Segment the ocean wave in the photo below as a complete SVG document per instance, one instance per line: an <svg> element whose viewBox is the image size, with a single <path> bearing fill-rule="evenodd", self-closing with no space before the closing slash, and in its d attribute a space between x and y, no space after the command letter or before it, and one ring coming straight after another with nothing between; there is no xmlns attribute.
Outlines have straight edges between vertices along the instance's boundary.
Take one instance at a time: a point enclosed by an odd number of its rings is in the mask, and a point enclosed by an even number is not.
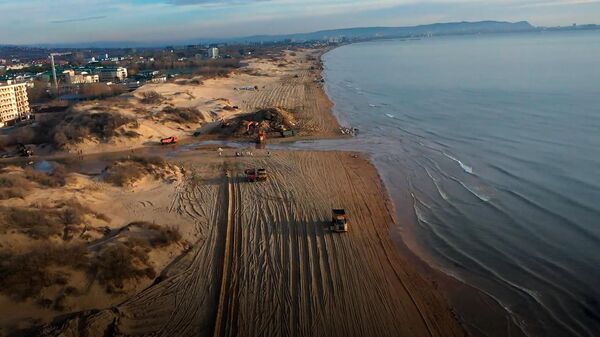
<svg viewBox="0 0 600 337"><path fill-rule="evenodd" d="M433 176L429 170L426 167L422 166L424 167L427 174L430 177L434 184L438 192L443 199L447 201L449 199L446 193L444 192L439 184L439 180L433 177Z"/></svg>
<svg viewBox="0 0 600 337"><path fill-rule="evenodd" d="M390 118L394 119L395 117L395 115L386 113L385 115Z"/></svg>
<svg viewBox="0 0 600 337"><path fill-rule="evenodd" d="M463 162L451 155L446 153L447 152L443 152L442 151L443 155L459 164L459 165L465 172L469 174L473 174L473 168L463 163Z"/></svg>
<svg viewBox="0 0 600 337"><path fill-rule="evenodd" d="M486 203L490 201L493 198L490 196L485 194L480 191L476 191L474 188L470 187L465 183L457 179L456 181L465 189L473 195L482 201L486 202Z"/></svg>

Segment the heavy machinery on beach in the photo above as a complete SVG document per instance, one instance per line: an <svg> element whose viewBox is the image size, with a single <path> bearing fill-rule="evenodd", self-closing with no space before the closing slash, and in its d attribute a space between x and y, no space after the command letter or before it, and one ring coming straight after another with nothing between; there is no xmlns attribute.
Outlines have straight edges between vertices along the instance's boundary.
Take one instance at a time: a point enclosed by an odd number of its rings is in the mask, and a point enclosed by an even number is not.
<svg viewBox="0 0 600 337"><path fill-rule="evenodd" d="M261 144L266 142L267 137L267 133L265 131L261 130L262 131L259 131L257 139L257 143L259 143Z"/></svg>
<svg viewBox="0 0 600 337"><path fill-rule="evenodd" d="M33 155L33 151L28 147L21 143L19 143L17 147L17 150L18 154L22 157L30 157Z"/></svg>
<svg viewBox="0 0 600 337"><path fill-rule="evenodd" d="M280 133L281 137L283 137L283 138L296 136L296 130L281 130Z"/></svg>
<svg viewBox="0 0 600 337"><path fill-rule="evenodd" d="M266 181L267 179L267 174L266 169L263 168L259 169L252 168L250 169L246 169L244 172L246 176L246 180L249 182Z"/></svg>
<svg viewBox="0 0 600 337"><path fill-rule="evenodd" d="M345 209L332 209L332 219L330 225L330 230L334 232L342 233L348 231L348 220Z"/></svg>
<svg viewBox="0 0 600 337"><path fill-rule="evenodd" d="M170 137L163 138L160 140L160 144L163 145L174 144L178 142L178 138L174 136L172 136Z"/></svg>

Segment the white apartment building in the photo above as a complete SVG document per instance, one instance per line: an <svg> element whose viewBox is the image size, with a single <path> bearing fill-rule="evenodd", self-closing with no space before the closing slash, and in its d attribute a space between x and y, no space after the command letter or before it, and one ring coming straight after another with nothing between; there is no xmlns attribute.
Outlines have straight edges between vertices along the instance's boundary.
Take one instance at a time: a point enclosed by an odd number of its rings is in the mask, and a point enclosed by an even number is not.
<svg viewBox="0 0 600 337"><path fill-rule="evenodd" d="M63 72L64 76L65 74L66 82L71 85L75 84L98 83L100 80L100 76L97 74L90 74L86 72L81 72L80 74L76 74L74 70L67 70Z"/></svg>
<svg viewBox="0 0 600 337"><path fill-rule="evenodd" d="M11 122L19 119L23 117L27 117L30 113L29 104L27 93L27 84L25 83L12 84L11 82L4 84L0 83L0 127L4 127Z"/></svg>
<svg viewBox="0 0 600 337"><path fill-rule="evenodd" d="M219 57L219 49L215 47L208 49L208 57L212 59L215 59Z"/></svg>

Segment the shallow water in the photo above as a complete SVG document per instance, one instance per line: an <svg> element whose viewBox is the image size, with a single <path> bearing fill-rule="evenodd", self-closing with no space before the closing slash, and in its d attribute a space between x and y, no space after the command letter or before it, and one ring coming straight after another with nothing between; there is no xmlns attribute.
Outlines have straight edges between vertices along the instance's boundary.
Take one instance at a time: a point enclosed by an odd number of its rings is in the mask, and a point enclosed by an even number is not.
<svg viewBox="0 0 600 337"><path fill-rule="evenodd" d="M437 267L488 293L512 313L514 321L530 335L559 336L596 336L600 330L600 135L600 32L553 33L435 38L412 41L381 41L344 46L324 55L327 89L342 123L360 128L361 134L353 140L305 142L292 145L299 148L358 149L371 154L400 212L412 212L417 219L416 235L419 246L425 249Z"/></svg>

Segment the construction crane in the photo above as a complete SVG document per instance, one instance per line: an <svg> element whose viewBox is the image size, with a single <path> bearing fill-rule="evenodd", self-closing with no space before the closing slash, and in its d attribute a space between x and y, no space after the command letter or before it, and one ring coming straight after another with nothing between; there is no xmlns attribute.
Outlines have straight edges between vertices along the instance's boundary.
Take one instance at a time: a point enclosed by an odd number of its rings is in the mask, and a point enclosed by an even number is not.
<svg viewBox="0 0 600 337"><path fill-rule="evenodd" d="M57 95L58 95L59 90L58 87L58 83L55 65L55 62L54 57L57 56L63 56L73 54L70 52L66 52L64 53L50 53L51 64L52 68L54 84Z"/></svg>

